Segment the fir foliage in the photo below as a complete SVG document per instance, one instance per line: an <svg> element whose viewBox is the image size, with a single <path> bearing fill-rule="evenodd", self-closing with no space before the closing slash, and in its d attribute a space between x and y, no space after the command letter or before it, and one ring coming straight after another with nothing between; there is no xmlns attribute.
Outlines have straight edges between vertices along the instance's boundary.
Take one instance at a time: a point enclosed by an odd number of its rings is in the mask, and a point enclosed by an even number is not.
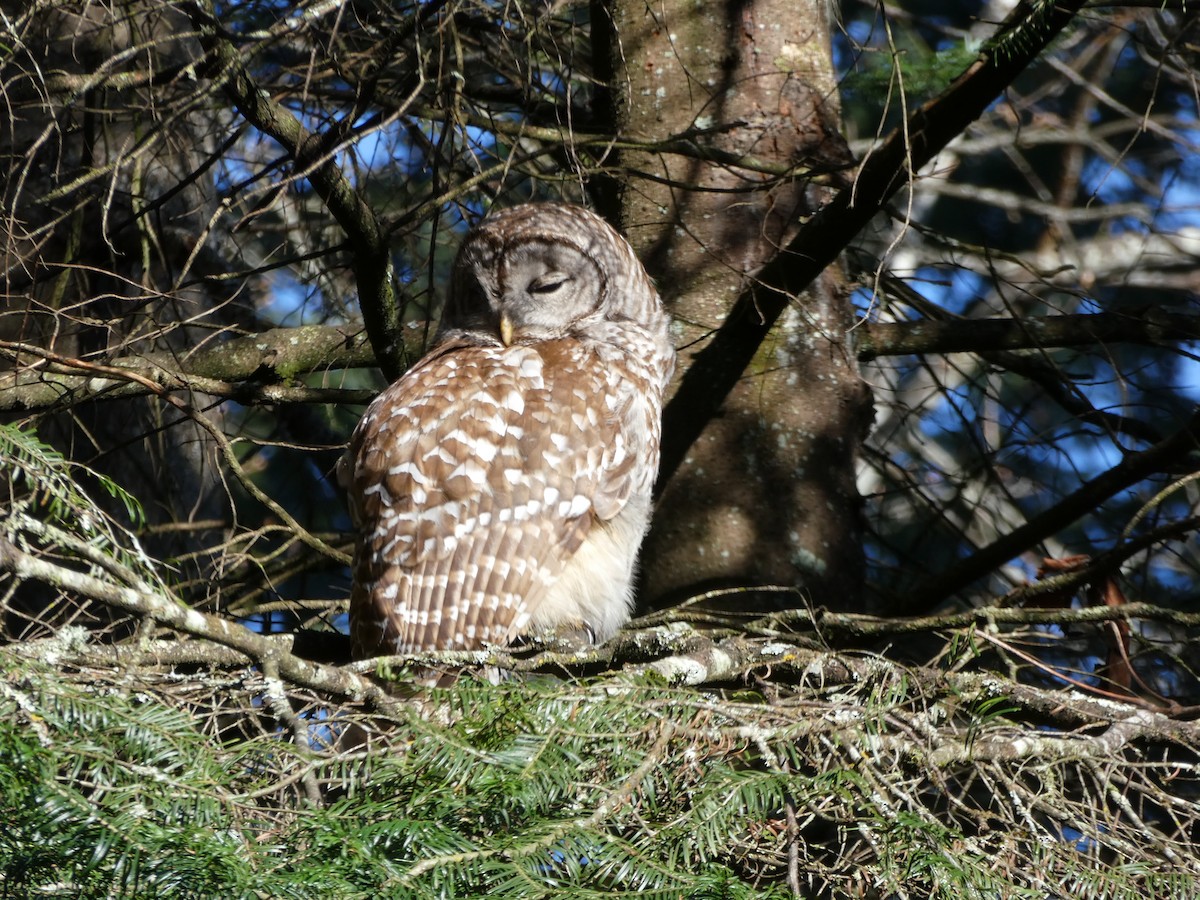
<svg viewBox="0 0 1200 900"><path fill-rule="evenodd" d="M37 643L0 654L0 816L0 893L10 897L59 892L73 896L370 897L788 897L784 876L791 854L811 896L1098 897L1186 896L1197 889L1198 860L1182 834L1149 836L1098 796L1091 807L1073 798L1073 785L1097 760L1021 755L1018 742L1037 738L992 704L930 698L920 679L896 667L851 684L777 686L767 695L681 688L627 676L572 682L544 676L493 684L468 677L415 699L387 720L348 706L323 706L334 718L310 715L325 699L295 695L292 705L309 717L311 748L299 750L262 706L263 680L253 668L195 673L82 667L74 672L32 662ZM1113 784L1164 778L1167 764L1120 752L1104 761ZM979 754L946 764L931 760L937 745L970 731ZM353 720L370 734L369 749L328 746L329 731ZM318 778L322 798L314 805L294 789L306 774ZM1174 763L1175 777L1194 785L1188 764ZM224 724L241 715L238 737ZM1194 800L1174 808L1195 814Z"/></svg>
<svg viewBox="0 0 1200 900"><path fill-rule="evenodd" d="M138 499L114 480L86 466L66 459L60 452L18 423L0 423L0 474L8 486L7 502L0 506L0 534L36 541L42 548L77 559L82 557L93 569L108 560L126 576L128 583L165 592L165 583L160 574L166 567L148 556L135 533L146 521ZM119 520L94 501L82 485L85 481L109 496L125 514L126 521Z"/></svg>
<svg viewBox="0 0 1200 900"><path fill-rule="evenodd" d="M1033 49L1040 47L1056 9L1055 0L1030 0L1010 18L1011 27L1002 29L984 45L985 51L1002 60L1028 53Z"/></svg>

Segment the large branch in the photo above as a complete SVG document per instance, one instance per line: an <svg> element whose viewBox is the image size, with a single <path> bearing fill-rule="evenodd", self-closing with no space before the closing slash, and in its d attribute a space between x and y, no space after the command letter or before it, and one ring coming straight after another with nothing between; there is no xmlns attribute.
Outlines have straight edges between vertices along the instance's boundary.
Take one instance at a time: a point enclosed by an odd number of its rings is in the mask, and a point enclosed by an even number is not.
<svg viewBox="0 0 1200 900"><path fill-rule="evenodd" d="M508 671L586 674L624 669L618 679L652 673L676 685L741 684L769 670L774 681L785 683L815 679L822 684L892 682L915 675L930 695L950 685L955 696L962 701L1001 696L1066 728L1084 724L1138 725L1136 735L1170 740L1195 739L1196 723L1168 717L1171 710L1137 698L1116 701L1099 691L1067 693L1010 682L992 673L977 674L901 667L883 657L831 653L827 647L804 646L800 629L822 633L837 620L851 633L894 633L952 628L991 627L1000 622L1064 621L1095 623L1134 616L1165 619L1181 625L1195 625L1196 617L1143 605L1089 610L1035 610L989 609L906 623L863 616L813 616L784 613L751 623L748 632L712 637L678 622L631 631L602 646L564 652L532 650L533 656L507 649L426 654L360 662L343 668L313 663L291 654L276 636L259 635L230 620L188 608L169 594L112 582L32 555L0 534L0 570L110 605L226 649L212 652L179 645L162 649L174 665L187 660L216 665L238 665L242 658L255 661L269 677L355 701L364 700L385 714L397 712L397 700L355 669L368 672L386 661L405 666L432 664L454 667L498 666ZM136 646L104 650L105 658L124 657L127 665L167 662L139 641Z"/></svg>
<svg viewBox="0 0 1200 900"><path fill-rule="evenodd" d="M736 685L768 680L773 684L819 683L824 687L915 680L928 698L947 691L967 706L980 699L1000 697L1064 731L1083 725L1127 726L1138 722L1137 738L1194 741L1199 727L1191 720L1195 707L1183 708L1137 697L1115 698L1100 688L1070 691L1019 683L992 672L947 671L944 667L905 666L878 654L834 652L827 645L811 646L795 630L769 634L711 633L677 622L625 631L604 645L569 651L499 648L482 651L446 651L386 657L351 664L345 668L360 671L386 667L397 671L428 666L463 668L495 667L507 672L578 677L599 676L607 683L654 676L673 684L694 687ZM1017 621L1018 610L978 610L970 614L947 617L948 627L982 633L999 620ZM1085 618L1076 614L1093 612L1055 610L1045 621L1082 621L1094 623L1122 618L1118 611L1099 609ZM880 625L877 634L902 633L905 621L846 615L833 617ZM796 620L793 624L822 633L825 616L818 622ZM921 619L916 630L942 630ZM1166 613L1158 608L1139 605L1137 611Z"/></svg>
<svg viewBox="0 0 1200 900"><path fill-rule="evenodd" d="M858 358L865 362L879 357L914 354L968 352L983 353L1007 350L1038 349L1095 345L1120 342L1156 344L1200 339L1200 316L1158 309L1145 309L1125 312L996 319L923 320L900 323L865 323L856 329Z"/></svg>
<svg viewBox="0 0 1200 900"><path fill-rule="evenodd" d="M1063 0L1041 18L1045 3L1022 2L999 27L991 46L942 93L919 108L866 159L853 182L803 225L788 247L761 271L752 286L740 296L712 341L695 357L664 413L662 458L658 487L665 485L751 361L783 310L835 259L889 199L954 138L963 132L1034 60L1074 17L1084 0Z"/></svg>
<svg viewBox="0 0 1200 900"><path fill-rule="evenodd" d="M316 371L373 366L376 358L362 334L351 334L339 327L303 326L280 329L208 344L180 356L159 352L121 357L103 364L61 356L41 348L14 342L0 342L0 357L7 371L0 372L0 410L34 410L98 399L111 399L151 393L150 384L169 391L195 391L244 402L369 402L369 391L334 391L310 388L293 382L300 375ZM414 350L421 338L419 329L407 329L402 334L411 336Z"/></svg>

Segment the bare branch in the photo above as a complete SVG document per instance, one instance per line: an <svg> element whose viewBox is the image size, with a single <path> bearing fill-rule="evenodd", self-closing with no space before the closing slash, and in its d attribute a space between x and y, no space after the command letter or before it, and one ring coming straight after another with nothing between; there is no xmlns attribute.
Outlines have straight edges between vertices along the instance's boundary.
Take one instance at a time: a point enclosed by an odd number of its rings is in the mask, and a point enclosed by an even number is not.
<svg viewBox="0 0 1200 900"><path fill-rule="evenodd" d="M334 154L341 136L333 133L311 134L286 107L274 100L258 87L246 68L240 50L222 33L218 17L209 0L201 0L187 6L202 40L214 63L214 77L221 82L241 113L252 125L276 140L293 159L300 174L308 178L348 236L364 322L378 363L389 381L395 379L405 368L404 348L397 338L401 331L401 304L396 294L387 236L370 205L363 199L336 163Z"/></svg>
<svg viewBox="0 0 1200 900"><path fill-rule="evenodd" d="M228 647L261 664L271 661L281 677L294 684L357 701L366 700L382 711L390 710L396 703L379 688L366 679L345 670L305 661L284 650L277 640L253 633L240 624L186 607L175 598L110 583L95 577L30 555L4 536L0 536L0 569L10 572L19 579L38 581L149 619L178 631Z"/></svg>
<svg viewBox="0 0 1200 900"><path fill-rule="evenodd" d="M157 352L121 357L103 364L64 357L43 348L23 343L0 340L0 357L6 357L14 363L9 371L0 372L0 410L35 410L83 400L110 399L154 393L151 386L167 391L194 391L244 402L254 397L269 402L331 402L364 403L370 400L369 392L332 392L291 384L296 377L315 371L373 366L376 359L362 332L354 334L338 326L304 326L274 330L205 345L180 356ZM417 347L421 337L419 326L404 329L402 333Z"/></svg>
<svg viewBox="0 0 1200 900"><path fill-rule="evenodd" d="M194 391L240 402L366 404L375 392L363 389L314 388L290 383L296 377L317 371L372 367L377 361L364 333L352 334L340 326L298 326L249 335L202 347L178 357L159 352L118 358L103 366L67 357L27 344L0 340L0 354L23 366L0 373L0 410L35 410L88 400L109 400L152 393L147 381L166 391ZM924 320L904 323L862 322L856 329L856 352L861 361L912 354L1044 349L1110 343L1168 343L1200 339L1200 317L1157 308L1129 312L982 320ZM419 356L427 327L423 321L403 327L406 357Z"/></svg>
<svg viewBox="0 0 1200 900"><path fill-rule="evenodd" d="M897 602L897 611L907 611L930 607L961 590L1014 557L1027 550L1100 505L1112 495L1149 476L1163 471L1200 446L1200 413L1196 413L1182 429L1149 449L1132 455L1103 474L1087 482L1067 497L940 574L926 580Z"/></svg>

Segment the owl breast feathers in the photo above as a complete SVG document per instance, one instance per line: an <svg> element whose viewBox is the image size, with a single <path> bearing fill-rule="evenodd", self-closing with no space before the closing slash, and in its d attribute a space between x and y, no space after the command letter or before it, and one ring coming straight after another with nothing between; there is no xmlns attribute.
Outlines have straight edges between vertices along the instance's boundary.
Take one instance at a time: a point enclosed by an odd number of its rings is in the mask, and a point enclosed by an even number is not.
<svg viewBox="0 0 1200 900"><path fill-rule="evenodd" d="M358 532L350 613L355 657L506 644L519 635L571 630L605 641L629 619L635 557L649 522L652 486L658 466L662 395L675 363L667 317L652 284L627 243L605 221L581 208L557 204L526 204L492 215L468 235L456 260L434 349L374 400L356 429L338 470Z"/></svg>

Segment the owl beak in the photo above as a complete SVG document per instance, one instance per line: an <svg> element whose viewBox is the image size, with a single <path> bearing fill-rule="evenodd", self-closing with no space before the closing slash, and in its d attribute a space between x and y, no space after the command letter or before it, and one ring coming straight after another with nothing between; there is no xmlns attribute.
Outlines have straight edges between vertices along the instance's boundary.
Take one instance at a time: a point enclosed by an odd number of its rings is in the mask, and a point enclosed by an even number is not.
<svg viewBox="0 0 1200 900"><path fill-rule="evenodd" d="M501 314L499 324L500 337L504 346L510 346L512 342L514 329L513 323L510 317L506 314Z"/></svg>

